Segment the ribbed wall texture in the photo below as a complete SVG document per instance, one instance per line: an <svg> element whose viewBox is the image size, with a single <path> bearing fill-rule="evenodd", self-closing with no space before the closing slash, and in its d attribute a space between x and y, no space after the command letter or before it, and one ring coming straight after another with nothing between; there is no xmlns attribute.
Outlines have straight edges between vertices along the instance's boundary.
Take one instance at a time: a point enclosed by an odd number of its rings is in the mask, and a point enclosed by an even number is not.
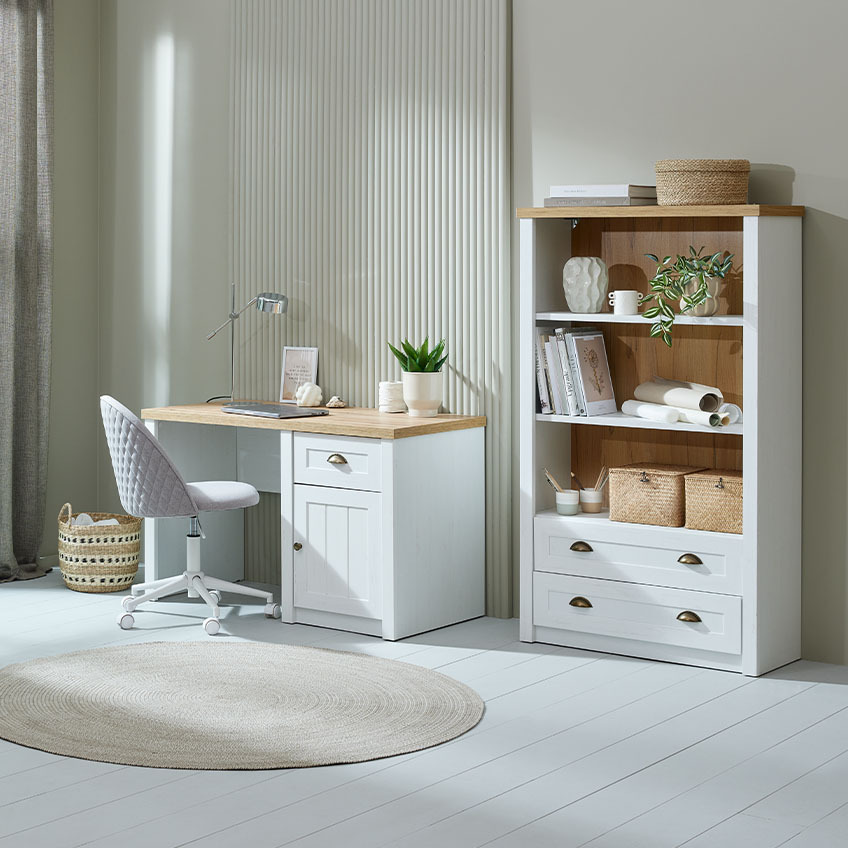
<svg viewBox="0 0 848 848"><path fill-rule="evenodd" d="M487 414L487 611L498 616L512 615L510 528L510 414L508 42L508 0L238 0L233 6L232 83L232 273L241 303L260 290L273 289L290 295L289 314L278 318L250 311L238 322L236 391L240 397L277 398L283 344L319 347L319 381L326 397L337 393L354 405L375 406L378 381L400 377L385 342L446 337L450 356L445 402L448 411ZM249 542L249 550L271 548Z"/></svg>

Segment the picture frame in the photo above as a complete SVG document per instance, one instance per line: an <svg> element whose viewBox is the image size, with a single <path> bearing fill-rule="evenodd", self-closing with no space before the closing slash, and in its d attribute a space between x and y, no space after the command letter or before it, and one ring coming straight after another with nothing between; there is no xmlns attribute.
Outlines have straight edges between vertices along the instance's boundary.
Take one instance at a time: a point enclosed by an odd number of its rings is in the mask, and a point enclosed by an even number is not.
<svg viewBox="0 0 848 848"><path fill-rule="evenodd" d="M280 403L296 403L295 393L298 387L307 382L316 383L318 368L318 347L283 346L280 394Z"/></svg>

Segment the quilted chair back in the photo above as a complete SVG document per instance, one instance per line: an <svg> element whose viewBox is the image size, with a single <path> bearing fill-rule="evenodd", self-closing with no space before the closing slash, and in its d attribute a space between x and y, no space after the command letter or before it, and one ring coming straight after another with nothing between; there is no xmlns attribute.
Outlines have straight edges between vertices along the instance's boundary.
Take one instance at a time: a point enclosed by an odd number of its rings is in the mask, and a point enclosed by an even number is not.
<svg viewBox="0 0 848 848"><path fill-rule="evenodd" d="M183 517L198 515L198 509L182 477L158 441L147 429L139 418L112 397L104 395L100 399L101 413L121 503L128 514L141 517Z"/></svg>

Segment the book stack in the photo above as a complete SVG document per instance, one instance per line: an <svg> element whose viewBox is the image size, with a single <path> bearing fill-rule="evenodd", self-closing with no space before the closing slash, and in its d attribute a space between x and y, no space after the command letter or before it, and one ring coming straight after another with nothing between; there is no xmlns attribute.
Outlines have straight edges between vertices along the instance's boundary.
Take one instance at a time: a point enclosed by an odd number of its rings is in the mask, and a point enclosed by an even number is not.
<svg viewBox="0 0 848 848"><path fill-rule="evenodd" d="M591 184L587 185L554 185L550 187L550 196L545 198L544 207L601 206L628 206L657 205L656 187L627 184Z"/></svg>
<svg viewBox="0 0 848 848"><path fill-rule="evenodd" d="M603 336L597 328L589 327L570 330L560 327L551 334L548 330L538 329L536 341L536 359L539 402L542 413L572 416L591 416L609 414L617 411Z"/></svg>

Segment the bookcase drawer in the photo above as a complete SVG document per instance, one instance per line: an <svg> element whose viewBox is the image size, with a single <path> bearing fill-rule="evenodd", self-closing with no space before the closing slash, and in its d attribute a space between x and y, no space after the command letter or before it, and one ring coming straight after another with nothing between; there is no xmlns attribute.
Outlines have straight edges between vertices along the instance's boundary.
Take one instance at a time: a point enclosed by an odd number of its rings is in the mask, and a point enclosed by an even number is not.
<svg viewBox="0 0 848 848"><path fill-rule="evenodd" d="M729 654L738 654L741 650L741 598L704 592L696 592L547 573L535 572L533 585L534 625Z"/></svg>
<svg viewBox="0 0 848 848"><path fill-rule="evenodd" d="M333 435L294 433L294 482L304 484L371 491L381 491L381 443L379 439L333 436Z"/></svg>
<svg viewBox="0 0 848 848"><path fill-rule="evenodd" d="M742 540L739 536L679 529L611 524L602 518L582 516L561 516L552 514L537 516L535 520L534 566L536 571L548 572L735 595L742 594Z"/></svg>

